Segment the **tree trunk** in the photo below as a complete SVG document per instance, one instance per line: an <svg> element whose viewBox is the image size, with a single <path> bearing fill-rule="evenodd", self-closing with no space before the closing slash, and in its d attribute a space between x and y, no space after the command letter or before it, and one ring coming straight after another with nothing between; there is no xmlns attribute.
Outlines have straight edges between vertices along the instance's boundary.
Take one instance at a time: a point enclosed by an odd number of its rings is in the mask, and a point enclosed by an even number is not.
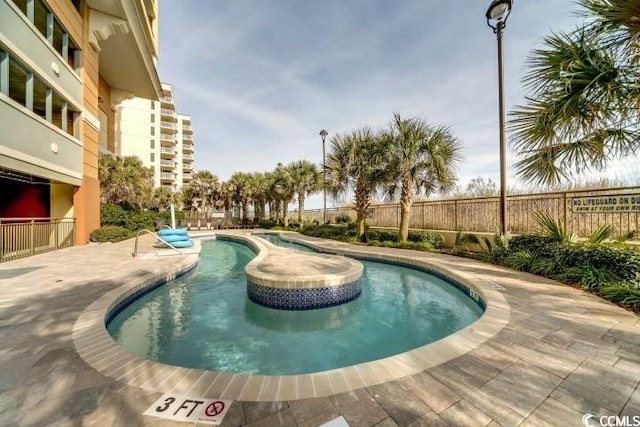
<svg viewBox="0 0 640 427"><path fill-rule="evenodd" d="M355 208L357 216L357 236L360 242L367 243L366 228L366 215L370 204L369 197L369 193L366 186L366 182L361 181L356 182L355 195Z"/></svg>
<svg viewBox="0 0 640 427"><path fill-rule="evenodd" d="M302 216L304 208L305 194L302 192L298 194L298 222L299 226L301 226L303 221Z"/></svg>
<svg viewBox="0 0 640 427"><path fill-rule="evenodd" d="M242 209L242 217L244 223L248 218L248 203L245 201L243 201L241 205Z"/></svg>
<svg viewBox="0 0 640 427"><path fill-rule="evenodd" d="M283 201L282 204L282 205L283 225L285 229L288 227L288 203Z"/></svg>
<svg viewBox="0 0 640 427"><path fill-rule="evenodd" d="M403 242L407 241L408 237L409 221L410 217L410 213L412 202L412 187L410 182L406 179L402 181L402 185L400 199L400 203L401 213L399 233L398 237L398 241Z"/></svg>
<svg viewBox="0 0 640 427"><path fill-rule="evenodd" d="M280 200L276 200L275 203L275 222L278 223L280 222L281 206L281 202Z"/></svg>

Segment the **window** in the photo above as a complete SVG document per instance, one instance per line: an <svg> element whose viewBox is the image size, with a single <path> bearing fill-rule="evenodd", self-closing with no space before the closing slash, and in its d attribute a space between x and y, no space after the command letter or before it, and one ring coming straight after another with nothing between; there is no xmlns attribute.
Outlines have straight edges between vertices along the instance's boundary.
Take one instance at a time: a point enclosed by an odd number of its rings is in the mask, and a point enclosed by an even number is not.
<svg viewBox="0 0 640 427"><path fill-rule="evenodd" d="M38 30L49 42L62 58L77 72L80 67L80 50L77 44L73 41L57 19L42 0L33 0L33 24ZM16 5L25 15L29 17L29 11L27 5L27 0L13 0Z"/></svg>
<svg viewBox="0 0 640 427"><path fill-rule="evenodd" d="M76 136L76 124L80 113L71 109L67 101L55 91L48 87L46 83L15 59L0 48L0 88L5 89L11 99L54 125L72 136ZM2 70L5 65L8 69L6 71L7 81L3 80L5 75Z"/></svg>
<svg viewBox="0 0 640 427"><path fill-rule="evenodd" d="M154 163L155 159L155 153L150 153L150 159L151 163Z"/></svg>
<svg viewBox="0 0 640 427"><path fill-rule="evenodd" d="M150 118L152 123L155 123L155 114L153 113L151 113Z"/></svg>
<svg viewBox="0 0 640 427"><path fill-rule="evenodd" d="M47 96L48 88L41 80L34 76L33 93L33 112L45 119L47 119Z"/></svg>
<svg viewBox="0 0 640 427"><path fill-rule="evenodd" d="M155 135L155 126L151 126L150 131L150 135L153 136Z"/></svg>
<svg viewBox="0 0 640 427"><path fill-rule="evenodd" d="M23 106L26 106L26 81L28 72L24 67L13 58L9 56L9 97Z"/></svg>
<svg viewBox="0 0 640 427"><path fill-rule="evenodd" d="M150 147L151 149L155 149L155 142L156 141L152 140L150 142Z"/></svg>
<svg viewBox="0 0 640 427"><path fill-rule="evenodd" d="M153 100L149 101L151 102L151 109L155 109L155 101Z"/></svg>

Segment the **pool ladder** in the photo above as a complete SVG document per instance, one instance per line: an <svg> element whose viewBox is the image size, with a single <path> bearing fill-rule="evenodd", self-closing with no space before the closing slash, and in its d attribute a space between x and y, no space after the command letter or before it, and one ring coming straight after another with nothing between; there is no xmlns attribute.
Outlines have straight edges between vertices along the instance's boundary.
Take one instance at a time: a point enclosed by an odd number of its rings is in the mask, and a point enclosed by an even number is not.
<svg viewBox="0 0 640 427"><path fill-rule="evenodd" d="M160 241L169 247L178 252L178 254L183 255L183 252L168 242L163 239L158 235L151 231L146 229L142 229L137 232L136 237L135 243L134 250L131 255L135 258L137 256L138 248L138 243L139 237L140 235L146 233L144 232L154 235ZM171 228L167 226L166 226L164 227Z"/></svg>

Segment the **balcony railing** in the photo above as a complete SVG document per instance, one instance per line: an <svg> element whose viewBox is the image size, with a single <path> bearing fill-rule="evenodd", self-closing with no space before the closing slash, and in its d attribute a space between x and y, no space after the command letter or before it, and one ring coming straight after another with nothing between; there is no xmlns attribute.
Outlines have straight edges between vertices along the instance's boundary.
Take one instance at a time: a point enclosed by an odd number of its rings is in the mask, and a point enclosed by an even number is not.
<svg viewBox="0 0 640 427"><path fill-rule="evenodd" d="M174 142L176 141L176 137L173 135L169 135L161 134L160 137L161 140L166 141Z"/></svg>
<svg viewBox="0 0 640 427"><path fill-rule="evenodd" d="M183 134L183 140L192 141L193 139L194 138L190 135L187 135Z"/></svg>
<svg viewBox="0 0 640 427"><path fill-rule="evenodd" d="M160 161L160 165L162 166L166 166L173 167L175 166L175 162L170 160L164 160L164 159Z"/></svg>
<svg viewBox="0 0 640 427"><path fill-rule="evenodd" d="M72 246L75 244L75 218L0 218L0 262L12 260Z"/></svg>
<svg viewBox="0 0 640 427"><path fill-rule="evenodd" d="M191 180L192 178L192 174L188 173L183 173L183 181L186 180Z"/></svg>
<svg viewBox="0 0 640 427"><path fill-rule="evenodd" d="M164 127L172 129L175 129L176 127L175 123L173 122L161 121L160 124L163 128Z"/></svg>
<svg viewBox="0 0 640 427"><path fill-rule="evenodd" d="M169 148L161 147L160 150L161 153L166 154L170 154L175 155L175 150L173 148Z"/></svg>
<svg viewBox="0 0 640 427"><path fill-rule="evenodd" d="M163 179L167 179L171 180L175 179L175 175L172 173L161 173L160 176Z"/></svg>
<svg viewBox="0 0 640 427"><path fill-rule="evenodd" d="M183 164L182 168L184 169L182 170L193 170L193 165L189 164Z"/></svg>
<svg viewBox="0 0 640 427"><path fill-rule="evenodd" d="M175 117L176 113L174 110L169 109L165 108L161 108L160 113L161 111L161 114L170 116Z"/></svg>
<svg viewBox="0 0 640 427"><path fill-rule="evenodd" d="M194 160L194 155L192 154L183 154L183 160L189 160L187 161L191 160L190 161Z"/></svg>
<svg viewBox="0 0 640 427"><path fill-rule="evenodd" d="M169 96L162 96L164 97L160 97L160 101L173 104L173 98Z"/></svg>
<svg viewBox="0 0 640 427"><path fill-rule="evenodd" d="M183 124L182 127L183 130L186 130L191 131L192 130L192 126L190 125Z"/></svg>

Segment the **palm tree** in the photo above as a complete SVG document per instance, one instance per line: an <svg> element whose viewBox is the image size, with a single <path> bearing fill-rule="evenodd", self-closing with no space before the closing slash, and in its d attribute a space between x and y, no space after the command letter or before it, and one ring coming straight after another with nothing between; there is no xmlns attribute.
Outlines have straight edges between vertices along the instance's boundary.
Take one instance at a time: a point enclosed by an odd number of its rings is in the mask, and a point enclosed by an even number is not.
<svg viewBox="0 0 640 427"><path fill-rule="evenodd" d="M207 212L210 207L213 207L218 197L220 184L219 183L218 177L207 170L202 170L193 174L192 182L189 186L185 187L184 194L184 204L191 209L199 209L205 212Z"/></svg>
<svg viewBox="0 0 640 427"><path fill-rule="evenodd" d="M399 189L401 213L398 241L407 241L408 233L410 212L414 195L422 193L428 195L437 190L444 192L452 190L455 186L456 178L454 167L461 159L461 144L447 127L434 127L418 117L403 119L396 113L386 132L382 136L382 143L379 148L385 151L381 154L385 160L385 191L394 199Z"/></svg>
<svg viewBox="0 0 640 427"><path fill-rule="evenodd" d="M640 148L640 133L638 125L640 117L640 88L637 83L640 78L638 59L638 40L640 36L640 4L627 0L580 0L579 4L584 8L583 14L590 19L585 25L570 33L555 33L544 39L544 47L533 52L529 59L529 71L524 78L524 83L529 92L526 105L517 107L511 114L512 118L509 124L513 147L525 157L516 165L520 175L536 184L557 184L563 178L568 178L575 172L604 169L610 160L638 152Z"/></svg>
<svg viewBox="0 0 640 427"><path fill-rule="evenodd" d="M293 179L293 172L291 168L283 166L282 163L278 163L277 167L272 173L271 191L276 203L276 222L280 216L278 212L281 209L283 226L288 228L288 206L295 196L296 192Z"/></svg>
<svg viewBox="0 0 640 427"><path fill-rule="evenodd" d="M371 200L383 178L383 170L381 160L381 150L377 149L379 142L378 136L369 128L363 128L347 133L335 135L331 140L330 152L327 157L325 165L328 189L337 200L352 191L354 195L354 206L357 217L357 236L360 241L366 242L366 216Z"/></svg>
<svg viewBox="0 0 640 427"><path fill-rule="evenodd" d="M135 156L115 157L108 155L101 155L99 159L99 176L101 199L101 203L106 203L119 204L126 203L138 208L148 202L150 198L153 186L153 171L149 168L145 167L140 159Z"/></svg>
<svg viewBox="0 0 640 427"><path fill-rule="evenodd" d="M291 171L294 189L298 199L298 223L302 225L302 216L304 209L305 198L309 195L319 191L322 187L322 176L317 169L315 164L306 160L298 160L288 165L288 167Z"/></svg>
<svg viewBox="0 0 640 427"><path fill-rule="evenodd" d="M251 192L253 196L254 212L254 216L259 220L264 219L265 213L265 206L268 196L267 192L268 190L268 181L266 175L261 172L254 172L251 176L249 183Z"/></svg>
<svg viewBox="0 0 640 427"><path fill-rule="evenodd" d="M153 191L151 199L151 206L161 211L166 210L169 205L174 202L174 194L171 189L165 186L159 186L161 187L156 187Z"/></svg>
<svg viewBox="0 0 640 427"><path fill-rule="evenodd" d="M248 221L248 206L252 200L251 185L252 176L250 174L242 172L236 172L231 176L230 181L233 185L235 189L233 196L233 201L241 206L242 212L242 217L243 221Z"/></svg>

